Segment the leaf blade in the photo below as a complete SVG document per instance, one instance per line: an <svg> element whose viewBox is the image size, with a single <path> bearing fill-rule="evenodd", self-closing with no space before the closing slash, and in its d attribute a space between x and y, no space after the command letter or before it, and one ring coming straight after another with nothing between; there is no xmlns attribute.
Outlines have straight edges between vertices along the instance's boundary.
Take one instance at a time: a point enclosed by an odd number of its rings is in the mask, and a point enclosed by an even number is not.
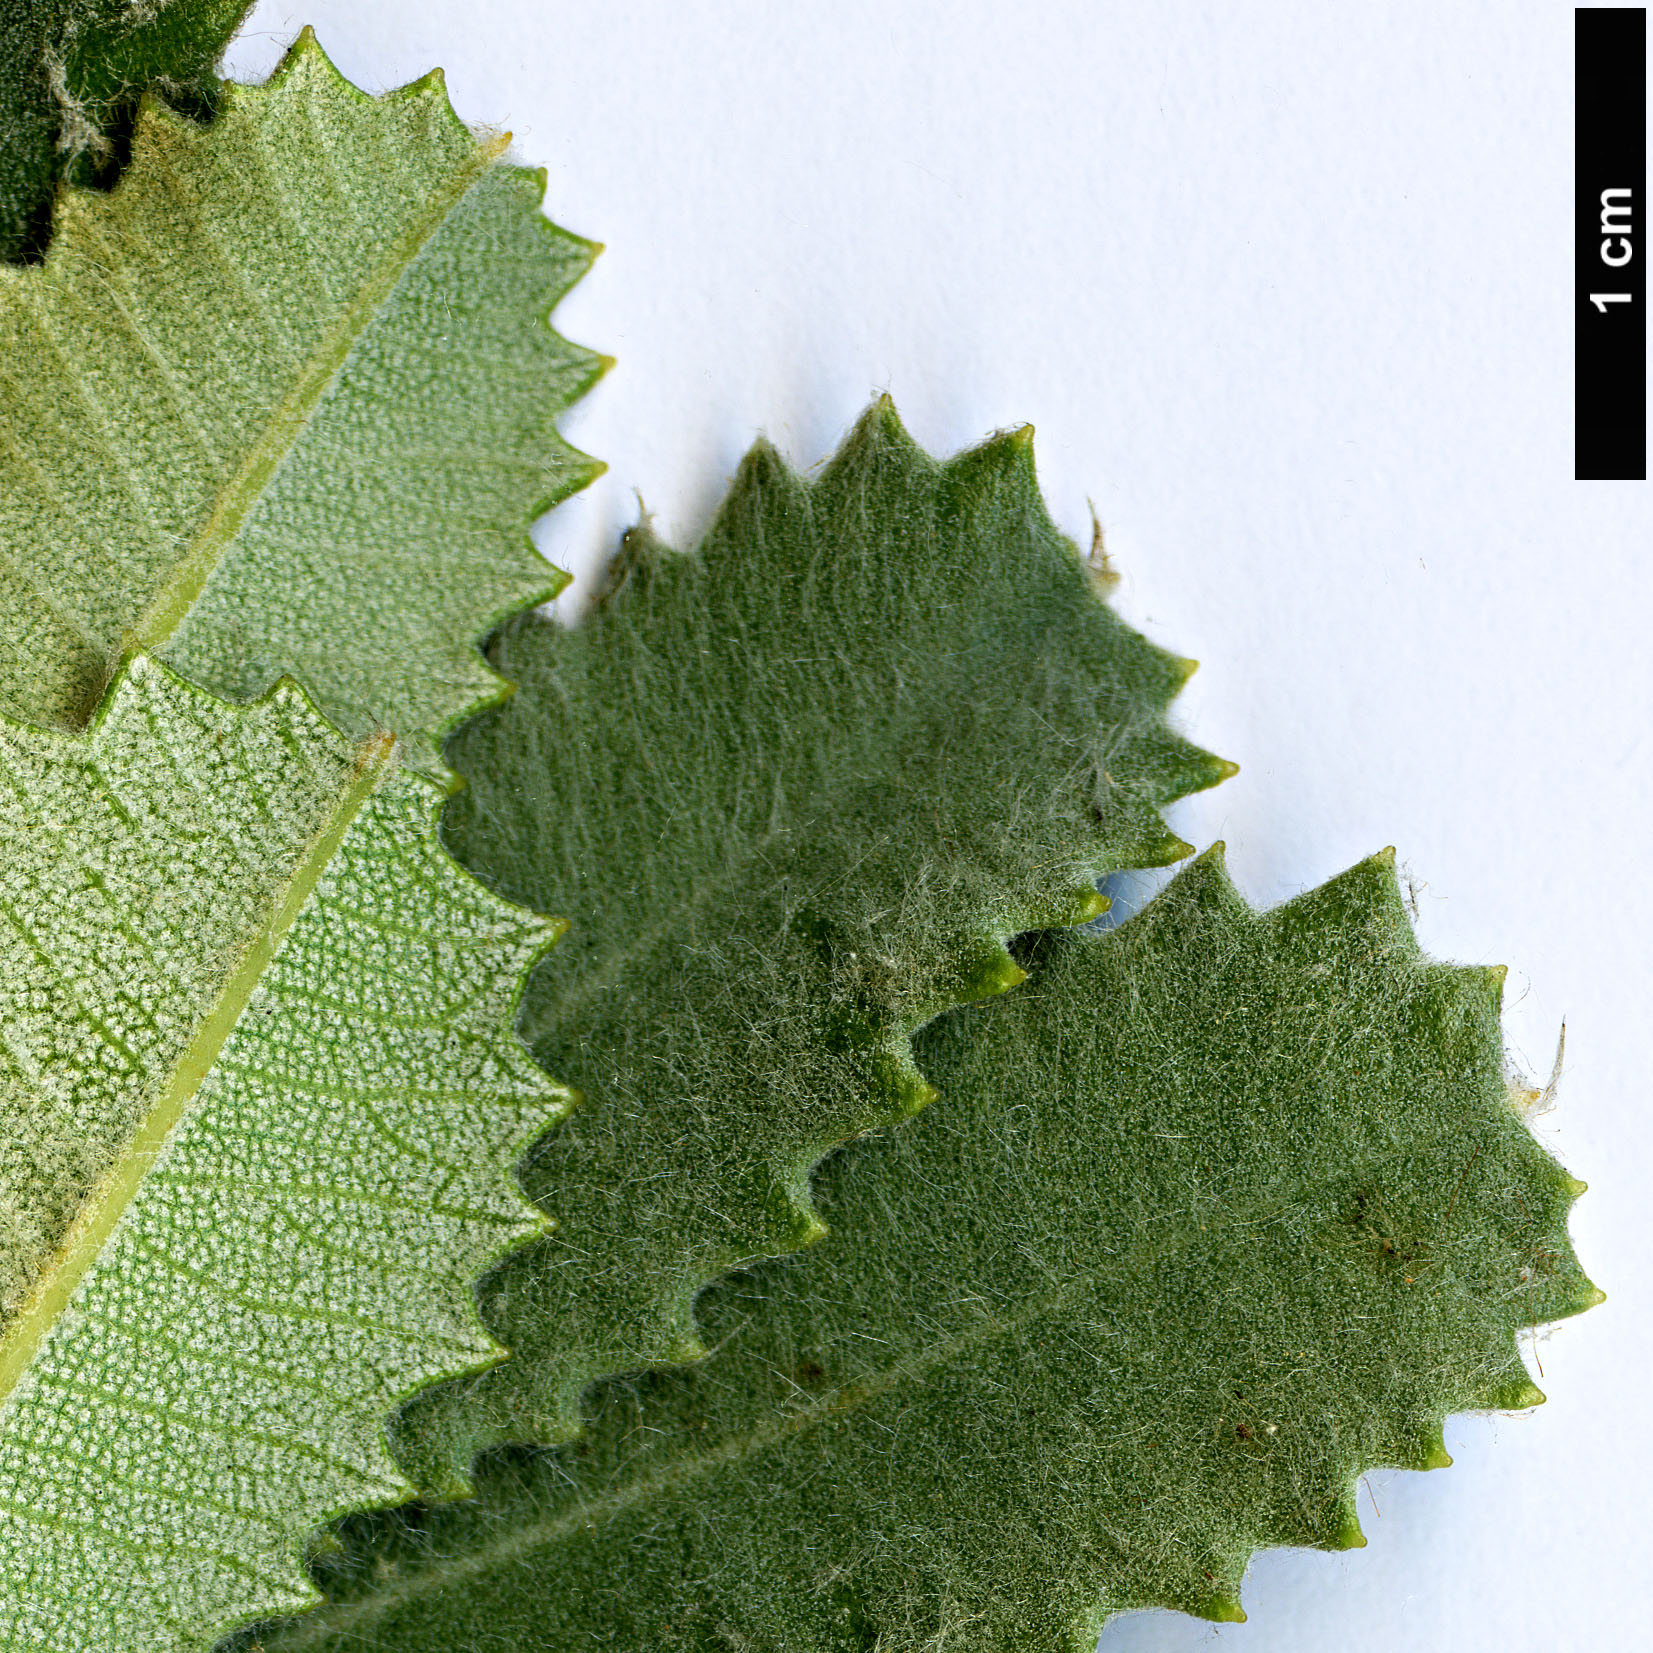
<svg viewBox="0 0 1653 1653"><path fill-rule="evenodd" d="M1494 974L1430 964L1412 942L1389 864L1373 861L1271 914L1253 915L1207 856L1134 921L1103 937L1045 937L1024 990L944 1017L919 1042L944 1098L901 1132L850 1147L823 1168L821 1194L838 1232L817 1250L748 1270L708 1292L703 1317L720 1350L698 1369L616 1379L592 1393L590 1427L578 1444L496 1459L479 1478L479 1502L354 1521L318 1573L336 1600L306 1619L261 1632L270 1649L460 1646L484 1634L537 1647L697 1648L1084 1653L1113 1612L1156 1604L1233 1620L1247 1555L1261 1544L1358 1544L1352 1477L1377 1463L1438 1467L1441 1419L1452 1410L1534 1404L1515 1332L1596 1302L1564 1232L1577 1185L1540 1149L1508 1103Z"/></svg>
<svg viewBox="0 0 1653 1653"><path fill-rule="evenodd" d="M9 1049L34 1055L0 1073L9 1142L38 1140L44 1077L68 1075L68 1103L102 1124L105 1165L67 1171L73 1204L37 1248L32 1301L11 1304L0 1352L0 1592L12 1645L68 1649L204 1647L233 1623L308 1599L301 1566L309 1529L331 1513L410 1491L383 1442L383 1416L417 1385L500 1358L477 1318L470 1283L478 1271L540 1227L507 1176L511 1157L566 1101L510 1032L522 976L560 927L498 901L453 867L435 839L440 789L395 765L381 739L360 759L290 685L243 712L222 705L140 657L123 675L91 731L77 738L1 725L13 777L33 754L38 809L6 822L9 909L19 910L33 881L36 920L59 925L60 949L95 961L72 973L117 1041L153 1059L117 1074L124 1101L86 1094L85 1065L55 1001L36 992L29 948L13 939L0 959ZM58 897L76 886L78 863L112 888L151 895L150 929L174 925L178 944L138 980L129 954L95 965L104 931ZM289 825L272 835L288 853L222 828L258 786ZM281 786L308 765L321 776L306 814ZM174 961L200 955L200 991L176 991ZM49 783L77 764L96 780L81 796ZM91 795L115 804L87 816Z"/></svg>
<svg viewBox="0 0 1653 1653"><path fill-rule="evenodd" d="M0 703L37 723L79 727L124 653L148 648L221 697L250 700L286 674L306 684L330 718L354 736L385 726L416 743L502 691L473 642L507 612L547 597L562 583L526 540L531 519L597 473L556 434L553 421L600 373L602 360L561 340L544 321L595 251L540 217L543 177L497 161L501 140L477 138L456 121L437 75L376 100L347 86L306 31L266 87L227 89L220 118L204 131L152 104L140 116L133 166L114 195L70 194L51 256L43 268L0 272L0 334L11 370L1 391L10 438L0 453L0 527L7 550Z"/></svg>
<svg viewBox="0 0 1653 1653"><path fill-rule="evenodd" d="M940 464L911 442L887 402L874 406L818 478L803 480L760 443L701 548L678 557L641 532L630 536L595 615L572 633L529 618L504 632L493 657L520 688L508 705L464 727L448 754L468 783L445 815L444 837L459 860L507 897L568 914L572 934L525 995L522 1028L541 1062L581 1091L583 1104L524 1164L524 1187L563 1227L481 1289L493 1323L518 1356L476 1385L421 1397L398 1424L398 1448L426 1485L459 1488L471 1453L495 1440L553 1438L575 1428L579 1387L606 1372L694 1353L693 1293L724 1266L805 1244L821 1232L807 1195L810 1166L837 1141L918 1110L933 1092L907 1050L909 1030L954 1002L1001 991L1018 979L1003 937L1036 924L1074 923L1099 911L1096 875L1185 853L1157 813L1166 801L1219 780L1230 768L1170 733L1162 716L1188 669L1123 626L1099 598L1092 572L1046 516L1023 432Z"/></svg>

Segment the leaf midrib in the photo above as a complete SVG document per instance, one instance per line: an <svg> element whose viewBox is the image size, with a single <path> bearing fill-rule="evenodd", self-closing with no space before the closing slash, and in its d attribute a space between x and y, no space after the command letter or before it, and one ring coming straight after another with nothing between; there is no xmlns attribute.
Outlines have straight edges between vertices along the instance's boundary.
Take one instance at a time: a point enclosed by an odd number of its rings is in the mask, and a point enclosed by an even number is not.
<svg viewBox="0 0 1653 1653"><path fill-rule="evenodd" d="M485 169L508 147L508 133L475 145L444 190L429 198L424 211L396 238L313 349L297 379L266 420L265 429L218 492L212 510L195 533L169 578L126 632L117 658L137 651L158 651L188 614L256 504L305 429L318 403L398 282Z"/></svg>
<svg viewBox="0 0 1653 1653"><path fill-rule="evenodd" d="M356 774L329 821L302 856L268 922L250 942L224 988L173 1067L168 1082L145 1119L81 1209L14 1320L0 1339L0 1411L26 1372L90 1266L95 1261L214 1064L285 937L360 810L384 779L394 751L393 738L382 734L367 741L358 754Z"/></svg>

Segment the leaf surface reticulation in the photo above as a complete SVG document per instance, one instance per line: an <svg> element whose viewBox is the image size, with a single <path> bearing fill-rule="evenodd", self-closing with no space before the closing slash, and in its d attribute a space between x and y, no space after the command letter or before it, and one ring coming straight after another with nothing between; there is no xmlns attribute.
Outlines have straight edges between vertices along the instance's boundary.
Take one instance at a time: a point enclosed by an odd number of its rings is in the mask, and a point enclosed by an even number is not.
<svg viewBox="0 0 1653 1653"><path fill-rule="evenodd" d="M114 192L67 191L46 263L0 273L0 710L48 727L80 728L126 655L146 650L212 694L244 703L289 675L353 738L389 728L420 766L435 771L439 733L503 691L475 645L504 615L553 595L563 582L526 537L533 518L600 470L559 438L553 422L602 370L601 359L560 339L546 317L596 251L542 217L543 175L499 160L506 139L473 133L454 117L438 74L376 99L345 83L306 30L267 85L225 88L218 118L206 129L150 99L138 115L132 164Z"/></svg>
<svg viewBox="0 0 1653 1653"><path fill-rule="evenodd" d="M511 1031L522 977L560 927L498 900L453 865L436 838L442 789L402 767L388 737L348 742L288 683L244 710L219 702L141 655L120 675L85 733L69 736L0 719L0 1481L0 1649L144 1653L204 1647L233 1624L306 1602L305 1535L325 1516L410 1493L384 1442L383 1418L414 1387L500 1358L476 1315L476 1274L542 1226L511 1180L512 1159L568 1102Z"/></svg>

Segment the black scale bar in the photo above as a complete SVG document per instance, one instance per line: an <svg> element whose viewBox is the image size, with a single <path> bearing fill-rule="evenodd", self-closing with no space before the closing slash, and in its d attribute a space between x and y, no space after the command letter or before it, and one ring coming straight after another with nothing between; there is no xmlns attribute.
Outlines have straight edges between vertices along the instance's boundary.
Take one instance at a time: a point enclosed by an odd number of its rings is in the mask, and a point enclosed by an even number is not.
<svg viewBox="0 0 1653 1653"><path fill-rule="evenodd" d="M1575 13L1575 478L1579 480L1647 480L1646 269L1650 254L1646 193L1646 8L1576 8Z"/></svg>

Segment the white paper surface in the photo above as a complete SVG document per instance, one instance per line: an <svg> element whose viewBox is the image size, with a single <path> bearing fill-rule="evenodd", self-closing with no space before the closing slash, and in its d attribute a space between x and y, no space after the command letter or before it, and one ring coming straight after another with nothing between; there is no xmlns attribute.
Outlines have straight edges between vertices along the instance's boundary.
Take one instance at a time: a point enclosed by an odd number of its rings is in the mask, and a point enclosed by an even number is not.
<svg viewBox="0 0 1653 1653"><path fill-rule="evenodd" d="M563 333L620 360L564 428L609 474L545 523L540 543L561 565L588 575L644 500L668 539L691 544L759 429L800 465L822 459L875 391L889 390L915 437L940 453L1027 420L1056 520L1083 539L1093 500L1124 578L1117 605L1155 640L1205 662L1179 704L1185 730L1243 767L1239 778L1174 812L1175 827L1199 846L1223 837L1237 883L1256 904L1277 903L1390 842L1418 881L1419 933L1438 957L1509 965L1507 1034L1519 1060L1542 1079L1566 1017L1567 1075L1541 1135L1591 1190L1574 1211L1574 1241L1609 1303L1537 1343L1549 1403L1530 1417L1452 1420L1447 1472L1371 1474L1361 1503L1367 1550L1260 1555L1244 1583L1249 1623L1220 1628L1162 1613L1127 1616L1103 1634L1105 1653L1196 1649L1437 1653L1645 1647L1650 1255L1649 877L1653 497L1645 484L1572 482L1572 10L1552 5L1097 4L1095 0L841 0L830 6L615 0L585 8L501 0L265 0L229 56L232 73L262 76L304 21L356 83L383 90L441 65L462 117L515 131L518 158L549 169L548 211L609 249L556 317Z"/></svg>

